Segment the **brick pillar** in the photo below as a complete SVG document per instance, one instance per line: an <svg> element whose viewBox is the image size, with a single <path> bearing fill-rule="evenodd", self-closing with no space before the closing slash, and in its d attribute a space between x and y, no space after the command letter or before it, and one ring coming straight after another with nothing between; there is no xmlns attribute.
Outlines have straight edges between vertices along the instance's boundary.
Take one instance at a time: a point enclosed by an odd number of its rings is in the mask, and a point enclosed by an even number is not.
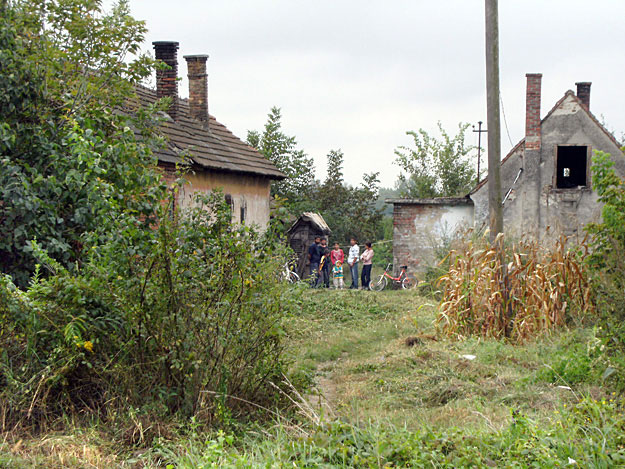
<svg viewBox="0 0 625 469"><path fill-rule="evenodd" d="M542 74L526 74L527 79L526 100L526 128L525 145L523 157L523 179L521 191L522 203L522 224L524 233L539 240L540 218L541 168L541 124L540 115L541 93L541 82Z"/></svg>
<svg viewBox="0 0 625 469"><path fill-rule="evenodd" d="M180 43L171 41L157 41L152 43L155 51L155 58L165 63L169 67L166 69L157 69L156 74L157 98L171 97L171 103L168 112L173 121L177 119L178 107L177 76L178 69L177 52Z"/></svg>
<svg viewBox="0 0 625 469"><path fill-rule="evenodd" d="M590 98L590 94L591 82L576 82L577 90L577 96L586 110L589 110Z"/></svg>
<svg viewBox="0 0 625 469"><path fill-rule="evenodd" d="M540 150L541 146L541 130L540 126L541 122L540 116L541 94L541 82L542 74L531 74L526 74L527 79L526 98L526 122L525 145L525 150Z"/></svg>
<svg viewBox="0 0 625 469"><path fill-rule="evenodd" d="M209 121L208 106L208 86L206 68L206 63L209 55L188 55L184 57L187 63L189 86L189 99L190 113L192 118L202 123L205 128L208 128Z"/></svg>

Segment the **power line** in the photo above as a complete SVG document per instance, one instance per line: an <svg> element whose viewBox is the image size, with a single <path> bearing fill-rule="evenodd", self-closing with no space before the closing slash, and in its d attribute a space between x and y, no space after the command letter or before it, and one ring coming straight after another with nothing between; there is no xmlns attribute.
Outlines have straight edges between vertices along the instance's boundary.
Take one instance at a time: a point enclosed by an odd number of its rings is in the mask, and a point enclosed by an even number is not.
<svg viewBox="0 0 625 469"><path fill-rule="evenodd" d="M509 131L504 107L503 100L500 93L500 99L502 111L503 118L506 129L507 134L511 147L513 147L514 146L512 141L510 135Z"/></svg>

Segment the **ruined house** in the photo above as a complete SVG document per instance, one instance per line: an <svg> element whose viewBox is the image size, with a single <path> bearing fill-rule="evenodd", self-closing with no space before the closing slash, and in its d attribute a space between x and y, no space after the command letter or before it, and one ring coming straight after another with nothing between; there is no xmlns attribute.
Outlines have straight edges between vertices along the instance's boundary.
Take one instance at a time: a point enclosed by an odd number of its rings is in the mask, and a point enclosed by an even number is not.
<svg viewBox="0 0 625 469"><path fill-rule="evenodd" d="M195 193L221 190L226 200L232 207L233 221L257 226L264 230L270 220L270 181L286 178L284 174L258 152L230 132L227 128L208 113L208 88L206 66L208 55L186 55L189 84L189 100L179 98L177 88L178 67L177 52L180 43L168 41L153 42L155 58L166 63L170 68L157 71L156 90L138 86L137 93L142 104L146 105L164 97L171 97L171 103L165 120L160 124L160 130L166 140L165 147L157 149L155 153L158 158L158 166L163 172L165 180L171 184L176 180L176 165L184 161L190 165L191 171L183 175L187 183L181 189L176 198L176 207L183 208L190 204Z"/></svg>
<svg viewBox="0 0 625 469"><path fill-rule="evenodd" d="M309 272L308 248L313 244L315 237L328 237L331 231L324 219L320 214L311 212L304 212L293 224L289 229L287 233L288 243L295 253L297 257L297 264L296 271L301 278L308 276Z"/></svg>
<svg viewBox="0 0 625 469"><path fill-rule="evenodd" d="M584 235L584 225L600 219L601 209L597 194L591 189L591 158L594 150L610 153L617 174L625 178L625 157L618 142L590 111L590 82L577 82L577 93L568 91L541 120L541 74L527 74L525 136L507 155L501 162L502 197L504 201L504 231L513 237L530 236L547 244L561 233L579 241ZM386 201L394 205L394 265L406 264L414 268L423 269L434 262L441 244L461 228L481 229L488 226L488 190L485 177L466 197L431 199L391 199Z"/></svg>

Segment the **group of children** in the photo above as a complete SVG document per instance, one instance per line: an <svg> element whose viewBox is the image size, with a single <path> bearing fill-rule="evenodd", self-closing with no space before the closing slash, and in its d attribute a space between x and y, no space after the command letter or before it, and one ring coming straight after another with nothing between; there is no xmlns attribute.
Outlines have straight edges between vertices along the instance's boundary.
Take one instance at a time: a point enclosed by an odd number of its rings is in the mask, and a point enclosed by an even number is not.
<svg viewBox="0 0 625 469"><path fill-rule="evenodd" d="M311 286L318 287L322 286L329 287L330 275L330 271L332 276L334 288L341 289L345 288L344 281L343 265L345 258L345 253L340 247L339 243L335 242L332 251L327 247L327 239L317 236L315 241L309 248L308 253L310 264ZM362 262L361 282L363 290L369 288L372 264L372 260L374 253L371 242L365 243L365 251L360 255L360 248L355 238L351 238L347 261L350 269L352 281L351 289L358 289L358 263Z"/></svg>

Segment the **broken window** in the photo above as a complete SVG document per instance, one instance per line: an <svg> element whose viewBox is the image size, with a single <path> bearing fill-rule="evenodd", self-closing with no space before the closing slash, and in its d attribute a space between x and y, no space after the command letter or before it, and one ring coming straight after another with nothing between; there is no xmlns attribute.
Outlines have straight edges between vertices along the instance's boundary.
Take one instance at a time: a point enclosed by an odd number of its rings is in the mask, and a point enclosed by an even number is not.
<svg viewBox="0 0 625 469"><path fill-rule="evenodd" d="M556 188L576 188L580 186L587 186L588 171L587 167L588 159L588 146L558 146L556 157Z"/></svg>

